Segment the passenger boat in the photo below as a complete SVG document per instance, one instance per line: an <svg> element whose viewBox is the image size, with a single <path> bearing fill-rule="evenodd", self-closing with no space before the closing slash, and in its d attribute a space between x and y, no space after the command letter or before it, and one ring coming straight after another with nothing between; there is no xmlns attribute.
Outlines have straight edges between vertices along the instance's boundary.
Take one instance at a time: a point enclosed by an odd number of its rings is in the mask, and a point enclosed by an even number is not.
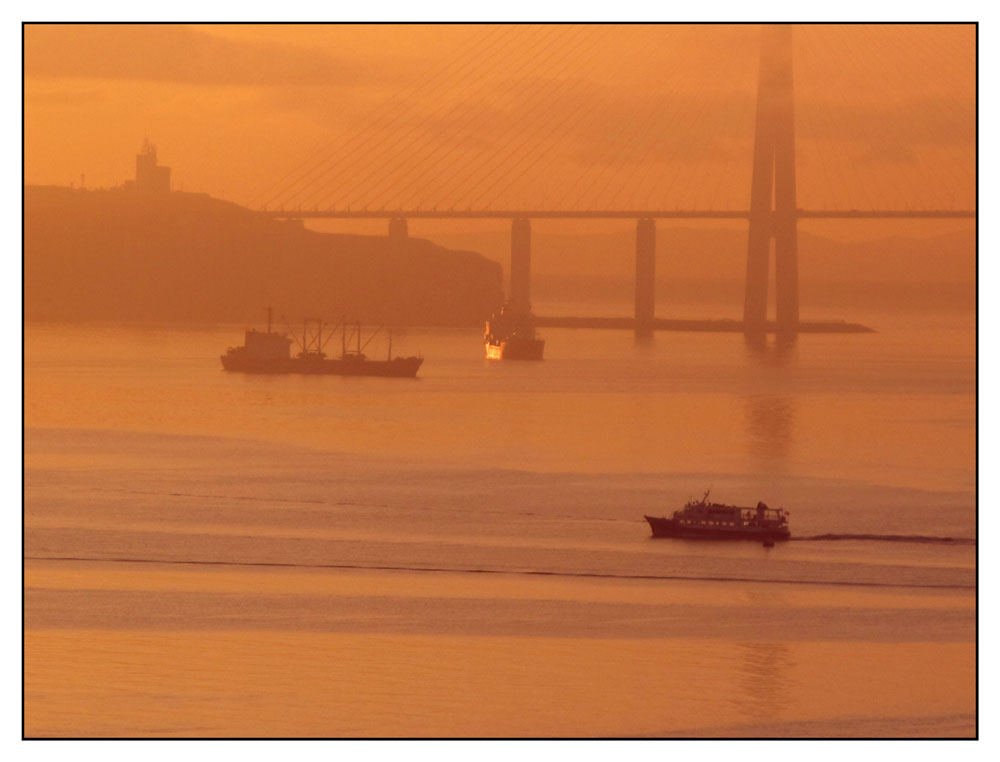
<svg viewBox="0 0 1000 762"><path fill-rule="evenodd" d="M709 502L707 490L701 500L688 502L681 510L675 511L672 518L644 516L651 528L653 537L699 538L712 539L748 539L767 542L790 540L788 521L789 512L782 509L772 509L760 501L754 508L735 506Z"/></svg>

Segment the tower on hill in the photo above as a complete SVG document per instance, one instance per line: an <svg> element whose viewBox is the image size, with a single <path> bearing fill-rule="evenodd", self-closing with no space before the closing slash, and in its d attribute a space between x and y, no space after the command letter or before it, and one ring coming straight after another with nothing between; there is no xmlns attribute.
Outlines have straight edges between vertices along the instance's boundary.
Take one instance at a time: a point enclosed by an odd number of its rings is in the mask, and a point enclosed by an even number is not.
<svg viewBox="0 0 1000 762"><path fill-rule="evenodd" d="M170 167L157 165L156 146L145 139L141 151L136 157L136 171L134 181L126 181L126 188L131 188L141 195L154 196L170 194Z"/></svg>

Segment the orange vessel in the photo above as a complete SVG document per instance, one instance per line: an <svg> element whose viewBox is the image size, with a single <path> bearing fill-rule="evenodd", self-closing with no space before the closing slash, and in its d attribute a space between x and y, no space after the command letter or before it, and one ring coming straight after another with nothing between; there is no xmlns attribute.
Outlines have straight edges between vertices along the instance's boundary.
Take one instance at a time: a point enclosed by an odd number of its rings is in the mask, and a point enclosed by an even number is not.
<svg viewBox="0 0 1000 762"><path fill-rule="evenodd" d="M542 360L545 342L536 335L533 316L530 312L515 312L506 304L486 322L484 337L485 350L487 359L525 360L534 361Z"/></svg>

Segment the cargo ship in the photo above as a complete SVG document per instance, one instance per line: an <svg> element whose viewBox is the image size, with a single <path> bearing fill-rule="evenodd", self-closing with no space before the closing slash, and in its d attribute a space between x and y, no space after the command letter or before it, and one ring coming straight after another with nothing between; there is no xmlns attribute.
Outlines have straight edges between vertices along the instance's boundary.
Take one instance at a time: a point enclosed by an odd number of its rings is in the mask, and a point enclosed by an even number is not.
<svg viewBox="0 0 1000 762"><path fill-rule="evenodd" d="M545 342L536 335L533 316L530 312L516 312L505 304L498 312L493 314L486 323L484 335L486 359L522 360L535 361L542 360Z"/></svg>
<svg viewBox="0 0 1000 762"><path fill-rule="evenodd" d="M323 338L323 322L317 319L304 321L300 352L292 357L291 350L294 339L283 333L272 331L272 313L268 307L267 331L263 332L251 329L245 332L245 345L230 348L220 357L224 370L234 372L272 374L327 374L351 376L369 376L414 378L423 362L423 357L392 357L392 339L390 334L386 360L369 359L362 351L381 329L377 329L363 345L361 339L362 327L360 322L352 324L352 341L356 337L354 349L348 349L347 323L342 324L342 354L336 358L330 358L322 351L334 332L327 332L326 342ZM308 329L314 324L312 335Z"/></svg>
<svg viewBox="0 0 1000 762"><path fill-rule="evenodd" d="M644 516L651 528L653 537L701 538L710 539L748 539L771 543L790 539L788 520L789 513L783 509L771 509L761 501L753 508L727 505L709 502L707 490L701 500L688 502L681 510L675 511L672 518Z"/></svg>

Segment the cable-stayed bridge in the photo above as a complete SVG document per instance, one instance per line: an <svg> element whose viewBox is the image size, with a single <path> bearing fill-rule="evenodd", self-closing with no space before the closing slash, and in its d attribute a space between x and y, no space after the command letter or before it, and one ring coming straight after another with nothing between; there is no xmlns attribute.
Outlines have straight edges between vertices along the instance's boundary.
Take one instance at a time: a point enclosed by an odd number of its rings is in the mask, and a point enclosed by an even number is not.
<svg viewBox="0 0 1000 762"><path fill-rule="evenodd" d="M263 215L304 219L387 219L390 238L408 235L407 219L511 219L510 303L515 309L530 310L531 219L636 219L635 331L644 335L661 323L654 314L656 220L746 220L748 235L743 330L754 335L771 329L793 335L800 330L797 232L799 220L896 219L975 219L974 126L957 95L949 102L949 87L967 71L948 72L961 57L961 28L900 30L847 26L838 38L821 28L769 25L732 28L726 52L715 52L720 81L743 83L718 92L704 82L705 59L645 73L649 94L614 85L629 56L609 65L598 27L562 27L557 41L549 28L486 27L468 40L446 65L385 102L345 139L316 153L253 200ZM477 84L497 55L511 58L491 99L476 98ZM823 96L801 105L796 102L798 67L823 80ZM849 142L867 147L871 155L846 162L830 147ZM596 94L581 84L596 66L610 85ZM655 26L628 30L650 46L665 34ZM767 308L773 246L776 320L768 321ZM850 86L882 82L865 96ZM684 29L690 44L707 28ZM878 70L866 68L876 53L884 58ZM907 92L905 82L915 78L919 86ZM803 185L802 164L811 170Z"/></svg>

